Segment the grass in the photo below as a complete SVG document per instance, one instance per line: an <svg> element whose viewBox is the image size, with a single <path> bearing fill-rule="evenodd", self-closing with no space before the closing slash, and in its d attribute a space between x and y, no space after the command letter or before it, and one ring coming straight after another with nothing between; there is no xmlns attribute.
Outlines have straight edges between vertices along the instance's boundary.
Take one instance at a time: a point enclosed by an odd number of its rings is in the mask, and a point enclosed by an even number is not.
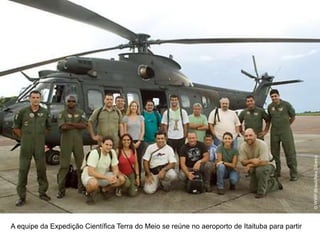
<svg viewBox="0 0 320 240"><path fill-rule="evenodd" d="M303 113L297 113L297 116L320 116L320 112L305 112Z"/></svg>

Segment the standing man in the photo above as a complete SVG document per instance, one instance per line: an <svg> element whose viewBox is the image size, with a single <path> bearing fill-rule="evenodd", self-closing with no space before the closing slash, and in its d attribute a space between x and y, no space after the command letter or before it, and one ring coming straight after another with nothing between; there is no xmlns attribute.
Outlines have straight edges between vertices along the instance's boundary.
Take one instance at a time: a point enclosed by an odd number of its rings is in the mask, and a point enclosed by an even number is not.
<svg viewBox="0 0 320 240"><path fill-rule="evenodd" d="M257 135L258 139L264 140L264 136L268 133L270 125L270 121L268 115L264 109L260 108L255 105L255 100L253 95L248 95L246 98L246 104L247 108L242 111L239 115L239 119L241 124L240 128L240 132L243 136L244 134L244 130L250 128L254 130ZM265 121L265 126L263 131L263 120ZM244 121L244 127L243 129L242 125Z"/></svg>
<svg viewBox="0 0 320 240"><path fill-rule="evenodd" d="M19 162L19 173L18 178L17 191L19 198L16 202L16 206L21 206L25 204L26 200L26 188L32 157L34 157L37 171L37 178L39 186L39 198L48 202L51 198L46 193L48 189L48 182L46 173L45 154L45 135L50 129L49 112L44 108L40 106L41 93L35 90L30 92L29 99L31 105L22 109L15 115L14 122L13 131L20 139L21 144Z"/></svg>
<svg viewBox="0 0 320 240"><path fill-rule="evenodd" d="M78 191L81 192L82 188L80 172L82 163L84 156L83 148L82 131L87 128L87 123L84 111L77 108L77 99L74 95L70 95L66 97L66 109L60 112L58 116L58 124L60 131L60 147L61 151L60 158L60 168L57 176L58 188L57 198L63 198L65 195L65 186L66 178L71 160L71 154L73 153L77 170L78 182Z"/></svg>
<svg viewBox="0 0 320 240"><path fill-rule="evenodd" d="M203 177L204 181L204 186L206 193L211 191L210 183L211 177L213 170L214 164L211 162L209 162L209 156L208 149L203 142L197 141L197 135L193 132L189 132L187 136L188 142L184 144L180 151L180 165L181 169L179 174L179 178L183 181L187 179L192 180L194 177L194 172L199 171Z"/></svg>
<svg viewBox="0 0 320 240"><path fill-rule="evenodd" d="M221 143L223 138L223 134L226 132L230 132L233 136L233 147L237 149L237 138L240 132L240 125L241 125L238 117L236 113L233 111L229 109L229 103L230 103L228 98L221 98L220 101L220 108L215 108L217 109L212 110L209 116L208 121L211 133L214 137L214 143L217 147Z"/></svg>
<svg viewBox="0 0 320 240"><path fill-rule="evenodd" d="M161 185L164 191L170 191L172 182L178 179L177 173L175 171L175 165L177 161L173 150L170 146L166 144L166 134L163 132L156 132L156 143L152 144L148 146L143 157L143 161L145 173L145 181L144 190L147 194L151 194L157 191L158 187Z"/></svg>
<svg viewBox="0 0 320 240"><path fill-rule="evenodd" d="M195 103L193 106L193 114L190 114L189 117L189 132L195 132L197 136L198 141L202 141L203 143L206 132L208 129L208 123L206 115L202 114L201 113L202 109L202 105L199 103Z"/></svg>
<svg viewBox="0 0 320 240"><path fill-rule="evenodd" d="M273 89L270 91L270 95L272 102L268 107L268 113L271 120L271 152L275 160L276 164L276 171L277 177L281 175L280 149L280 142L281 142L286 157L287 165L290 170L290 181L297 181L298 177L297 168L296 153L293 135L291 128L291 124L295 121L295 111L290 103L280 99L280 95L277 89Z"/></svg>
<svg viewBox="0 0 320 240"><path fill-rule="evenodd" d="M161 117L160 113L156 110L154 108L154 102L151 100L147 100L145 106L145 110L143 110L141 114L144 118L145 129L144 140L147 144L150 144L155 142L155 133L158 132L161 122Z"/></svg>
<svg viewBox="0 0 320 240"><path fill-rule="evenodd" d="M121 95L120 95L116 97L115 100L115 105L116 109L117 109L121 112L122 116L125 116L126 115L125 100L123 96Z"/></svg>
<svg viewBox="0 0 320 240"><path fill-rule="evenodd" d="M282 189L282 185L277 181L277 177L273 175L275 171L274 161L271 162L272 157L268 150L267 144L262 140L258 139L253 129L249 128L245 130L244 137L244 142L240 145L239 152L239 158L241 163L250 173L250 191L257 194L254 196L257 198L263 198L267 192L270 192Z"/></svg>
<svg viewBox="0 0 320 240"><path fill-rule="evenodd" d="M120 111L113 107L113 93L109 93L105 95L104 106L100 108L94 110L88 121L88 129L92 139L96 141L100 145L103 137L111 136L114 142L113 146L116 148L118 146L119 138L119 132L121 136L123 133L122 116ZM95 133L94 126L95 122L96 128L97 133Z"/></svg>
<svg viewBox="0 0 320 240"><path fill-rule="evenodd" d="M170 98L170 108L166 110L163 114L162 119L163 128L166 133L167 133L168 139L168 143L179 155L180 149L183 145L184 145L189 121L187 112L183 109L180 108L179 104L179 100L177 95L171 95Z"/></svg>

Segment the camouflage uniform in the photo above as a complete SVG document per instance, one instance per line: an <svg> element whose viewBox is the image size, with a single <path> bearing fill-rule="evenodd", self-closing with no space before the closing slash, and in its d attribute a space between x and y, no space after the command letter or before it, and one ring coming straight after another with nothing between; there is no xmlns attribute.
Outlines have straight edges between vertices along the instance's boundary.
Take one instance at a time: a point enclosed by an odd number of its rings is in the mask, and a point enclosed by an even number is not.
<svg viewBox="0 0 320 240"><path fill-rule="evenodd" d="M21 130L21 144L19 162L19 172L17 190L18 195L22 199L26 199L26 189L28 174L30 168L31 162L33 156L35 161L37 172L37 178L39 186L39 194L41 195L45 194L48 189L48 182L46 173L45 152L45 136L46 130L50 130L49 112L45 109L40 106L39 111L33 112L29 106L20 110L15 116L13 128Z"/></svg>

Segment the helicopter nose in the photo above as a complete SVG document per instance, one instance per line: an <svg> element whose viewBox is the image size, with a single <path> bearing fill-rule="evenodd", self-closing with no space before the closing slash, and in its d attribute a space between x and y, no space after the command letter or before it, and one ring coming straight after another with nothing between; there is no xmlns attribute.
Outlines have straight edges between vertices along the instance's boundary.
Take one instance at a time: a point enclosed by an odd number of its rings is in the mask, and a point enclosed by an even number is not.
<svg viewBox="0 0 320 240"><path fill-rule="evenodd" d="M4 113L2 110L0 113L0 136L2 134L3 128L4 114Z"/></svg>

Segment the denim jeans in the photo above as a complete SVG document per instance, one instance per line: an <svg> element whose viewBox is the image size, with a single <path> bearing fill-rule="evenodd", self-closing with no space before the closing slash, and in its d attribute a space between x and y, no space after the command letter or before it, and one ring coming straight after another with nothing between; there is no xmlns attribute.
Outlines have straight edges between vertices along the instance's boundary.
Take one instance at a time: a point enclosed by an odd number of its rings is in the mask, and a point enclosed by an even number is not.
<svg viewBox="0 0 320 240"><path fill-rule="evenodd" d="M235 171L231 168L226 167L224 164L219 164L217 167L216 171L217 177L217 184L216 184L218 189L224 189L224 180L225 178L229 178L230 184L234 185L238 183L240 179L240 174L236 171Z"/></svg>

